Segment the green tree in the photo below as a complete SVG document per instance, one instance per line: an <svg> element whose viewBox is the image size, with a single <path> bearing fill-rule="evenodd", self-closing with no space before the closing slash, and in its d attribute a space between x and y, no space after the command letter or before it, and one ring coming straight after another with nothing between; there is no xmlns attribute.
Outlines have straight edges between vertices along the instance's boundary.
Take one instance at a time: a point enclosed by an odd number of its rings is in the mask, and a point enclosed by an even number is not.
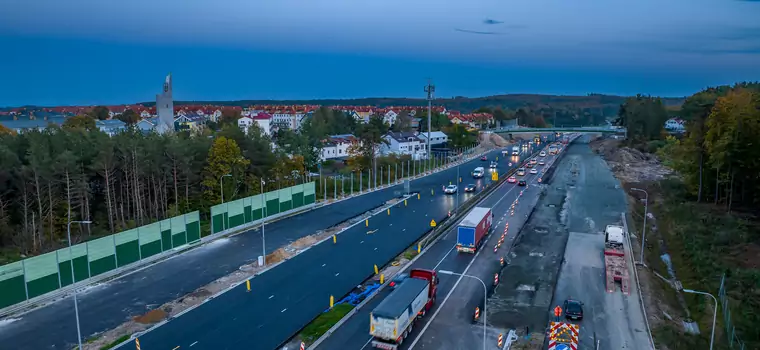
<svg viewBox="0 0 760 350"><path fill-rule="evenodd" d="M661 99L647 96L637 95L626 100L620 107L616 124L627 128L629 141L632 143L661 139L665 122L668 118L668 114Z"/></svg>
<svg viewBox="0 0 760 350"><path fill-rule="evenodd" d="M235 140L226 138L222 136L217 138L214 142L208 153L207 164L205 168L205 176L202 183L206 190L205 194L207 199L211 202L221 202L221 190L226 194L226 200L232 200L235 196L239 187L238 184L245 174L245 171L250 162L249 160L244 158L240 148ZM232 176L226 182L221 178L226 175ZM221 179L222 186L220 189L220 180Z"/></svg>
<svg viewBox="0 0 760 350"><path fill-rule="evenodd" d="M477 134L473 132L468 131L467 128L460 124L455 124L445 130L445 132L449 139L449 144L451 148L462 148L466 147L471 146L476 143L477 139Z"/></svg>
<svg viewBox="0 0 760 350"><path fill-rule="evenodd" d="M228 125L232 125L237 126L238 121L242 116L241 112L238 110L230 108L223 108L222 111L222 115L219 119L219 124L222 126Z"/></svg>
<svg viewBox="0 0 760 350"><path fill-rule="evenodd" d="M376 165L376 159L375 155L379 152L382 146L390 143L382 137L389 131L387 125L383 122L382 117L376 116L372 116L367 124L362 124L357 128L356 135L361 141L361 142L349 148L350 157L352 158L350 162L355 170L360 170L367 169Z"/></svg>
<svg viewBox="0 0 760 350"><path fill-rule="evenodd" d="M104 106L95 106L91 111L87 113L91 118L98 120L106 120L110 117L108 108Z"/></svg>
<svg viewBox="0 0 760 350"><path fill-rule="evenodd" d="M118 119L128 125L133 125L140 121L140 117L136 112L131 109L126 109L123 113L118 116Z"/></svg>
<svg viewBox="0 0 760 350"><path fill-rule="evenodd" d="M62 126L63 129L71 130L75 130L77 129L81 130L92 131L97 130L96 124L94 119L87 115L80 115L78 116L70 117L66 119Z"/></svg>

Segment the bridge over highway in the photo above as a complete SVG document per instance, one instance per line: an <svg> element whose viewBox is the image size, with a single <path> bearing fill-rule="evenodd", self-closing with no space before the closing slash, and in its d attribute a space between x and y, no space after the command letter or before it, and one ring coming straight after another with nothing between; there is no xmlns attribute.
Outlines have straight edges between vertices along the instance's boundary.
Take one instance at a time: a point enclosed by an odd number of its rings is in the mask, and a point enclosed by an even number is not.
<svg viewBox="0 0 760 350"><path fill-rule="evenodd" d="M539 128L521 127L512 127L498 128L487 130L490 132L502 134L507 133L536 133L559 132L568 132L591 133L605 133L626 134L627 132L626 128L607 126L581 126L569 127L562 126L558 127Z"/></svg>

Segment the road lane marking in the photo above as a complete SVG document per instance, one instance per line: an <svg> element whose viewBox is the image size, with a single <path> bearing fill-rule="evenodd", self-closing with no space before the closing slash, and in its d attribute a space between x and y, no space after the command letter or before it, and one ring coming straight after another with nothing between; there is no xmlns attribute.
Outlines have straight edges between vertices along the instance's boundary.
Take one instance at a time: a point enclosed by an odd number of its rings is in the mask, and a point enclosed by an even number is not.
<svg viewBox="0 0 760 350"><path fill-rule="evenodd" d="M288 309L286 308L282 310L281 313L283 313Z"/></svg>
<svg viewBox="0 0 760 350"><path fill-rule="evenodd" d="M341 273L336 273L335 275L336 277Z"/></svg>
<svg viewBox="0 0 760 350"><path fill-rule="evenodd" d="M442 263L451 252L452 251L456 248L456 244L454 244L450 250L445 254L435 266L433 269L433 270L437 270L438 266Z"/></svg>
<svg viewBox="0 0 760 350"><path fill-rule="evenodd" d="M197 341L193 342L192 345L191 343L189 347L191 347L197 344L199 342Z"/></svg>
<svg viewBox="0 0 760 350"><path fill-rule="evenodd" d="M325 263L321 266L324 267L326 266L326 263Z"/></svg>
<svg viewBox="0 0 760 350"><path fill-rule="evenodd" d="M373 340L372 336L362 347L360 350L362 350Z"/></svg>
<svg viewBox="0 0 760 350"><path fill-rule="evenodd" d="M267 299L271 299L274 298L274 295L272 295Z"/></svg>

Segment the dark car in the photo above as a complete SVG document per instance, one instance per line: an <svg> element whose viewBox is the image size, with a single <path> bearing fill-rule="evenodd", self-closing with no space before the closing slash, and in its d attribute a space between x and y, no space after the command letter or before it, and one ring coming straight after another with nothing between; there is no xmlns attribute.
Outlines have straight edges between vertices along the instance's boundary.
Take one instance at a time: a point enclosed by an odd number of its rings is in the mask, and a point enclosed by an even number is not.
<svg viewBox="0 0 760 350"><path fill-rule="evenodd" d="M464 190L466 191L464 192L475 192L477 187L476 186L475 184L470 184L466 186Z"/></svg>
<svg viewBox="0 0 760 350"><path fill-rule="evenodd" d="M519 180L518 185L519 186L526 186L527 184L528 183L524 180Z"/></svg>
<svg viewBox="0 0 760 350"><path fill-rule="evenodd" d="M396 275L390 283L389 285L391 289L392 290L393 290L406 279L409 277L407 273L403 273Z"/></svg>
<svg viewBox="0 0 760 350"><path fill-rule="evenodd" d="M567 299L564 303L564 307L565 315L566 319L575 320L583 320L583 303L577 300Z"/></svg>
<svg viewBox="0 0 760 350"><path fill-rule="evenodd" d="M487 156L483 156L479 159L482 161L487 161Z"/></svg>

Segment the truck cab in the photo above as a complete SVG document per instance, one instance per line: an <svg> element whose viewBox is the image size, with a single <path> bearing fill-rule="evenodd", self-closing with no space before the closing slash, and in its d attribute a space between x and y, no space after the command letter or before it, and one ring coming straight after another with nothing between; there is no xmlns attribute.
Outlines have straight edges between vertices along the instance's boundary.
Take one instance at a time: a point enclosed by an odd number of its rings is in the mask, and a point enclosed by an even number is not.
<svg viewBox="0 0 760 350"><path fill-rule="evenodd" d="M512 155L515 156L520 154L520 150L519 146L513 146L512 149Z"/></svg>

